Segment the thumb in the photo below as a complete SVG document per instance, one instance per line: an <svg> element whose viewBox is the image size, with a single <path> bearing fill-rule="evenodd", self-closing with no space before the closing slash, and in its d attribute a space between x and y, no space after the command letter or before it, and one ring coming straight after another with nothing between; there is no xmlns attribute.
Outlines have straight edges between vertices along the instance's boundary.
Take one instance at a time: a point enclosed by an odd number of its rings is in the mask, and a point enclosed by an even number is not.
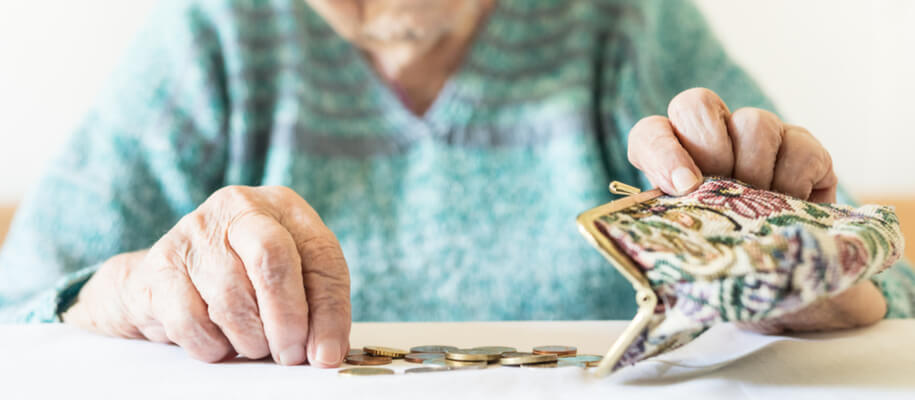
<svg viewBox="0 0 915 400"><path fill-rule="evenodd" d="M630 162L645 174L652 183L666 193L673 195L685 195L692 191L701 183L702 173L688 152L680 143L676 137L670 122L667 118L660 116L652 116L639 121L630 132L628 154Z"/></svg>

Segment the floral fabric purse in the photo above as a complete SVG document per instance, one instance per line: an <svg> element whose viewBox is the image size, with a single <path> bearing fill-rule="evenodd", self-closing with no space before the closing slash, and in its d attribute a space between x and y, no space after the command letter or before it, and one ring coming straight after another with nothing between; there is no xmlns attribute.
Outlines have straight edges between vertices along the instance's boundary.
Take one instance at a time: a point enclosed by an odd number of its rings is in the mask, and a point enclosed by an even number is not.
<svg viewBox="0 0 915 400"><path fill-rule="evenodd" d="M612 192L629 196L584 212L577 218L581 233L634 285L639 310L629 326L613 345L596 372L602 375L687 344L715 324L734 321L765 321L796 311L820 299L834 295L887 268L901 256L904 244L897 217L890 207L871 205L855 208L849 206L812 203L774 192L755 189L739 181L723 178L708 178L691 194L680 197L665 196L657 189L641 193L635 188L615 182L610 186Z"/></svg>

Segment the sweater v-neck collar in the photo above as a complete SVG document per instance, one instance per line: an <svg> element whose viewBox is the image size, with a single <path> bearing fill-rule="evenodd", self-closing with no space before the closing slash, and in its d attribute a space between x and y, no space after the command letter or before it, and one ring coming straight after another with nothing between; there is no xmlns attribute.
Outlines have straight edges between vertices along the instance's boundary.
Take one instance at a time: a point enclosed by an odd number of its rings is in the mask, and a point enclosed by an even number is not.
<svg viewBox="0 0 915 400"><path fill-rule="evenodd" d="M360 49L334 32L332 41L338 41L335 45L346 49L348 58L352 60L352 66L364 80L368 87L367 94L378 101L377 112L383 114L378 117L394 124L395 128L402 131L425 132L429 134L445 134L448 129L454 126L468 124L472 117L472 105L482 102L480 91L462 90L471 75L469 65L480 63L482 40L494 34L502 5L498 0L489 13L480 24L473 36L456 70L446 81L432 103L423 115L414 114L402 101L393 87L383 80ZM333 30L318 14L309 8L308 12L314 19L319 19L326 29Z"/></svg>

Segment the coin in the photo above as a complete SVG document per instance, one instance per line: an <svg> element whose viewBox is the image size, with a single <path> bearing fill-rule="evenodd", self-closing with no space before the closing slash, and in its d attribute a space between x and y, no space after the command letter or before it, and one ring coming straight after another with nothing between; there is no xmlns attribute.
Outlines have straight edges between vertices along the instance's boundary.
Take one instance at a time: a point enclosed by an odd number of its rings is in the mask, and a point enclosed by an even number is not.
<svg viewBox="0 0 915 400"><path fill-rule="evenodd" d="M361 349L350 349L347 355L363 355L368 353L363 352L365 351Z"/></svg>
<svg viewBox="0 0 915 400"><path fill-rule="evenodd" d="M577 355L575 356L567 357L563 357L559 360L582 364L583 367L594 367L598 365L603 358L602 356L594 355Z"/></svg>
<svg viewBox="0 0 915 400"><path fill-rule="evenodd" d="M410 353L444 353L448 351L458 350L458 348L453 346L441 345L425 345L421 346L417 346L410 348Z"/></svg>
<svg viewBox="0 0 915 400"><path fill-rule="evenodd" d="M352 368L342 369L337 372L342 375L357 376L366 376L389 375L393 375L394 371L390 369L386 368L359 367L361 368Z"/></svg>
<svg viewBox="0 0 915 400"><path fill-rule="evenodd" d="M444 353L409 353L404 357L405 361L415 363L421 363L426 360L443 358L445 357Z"/></svg>
<svg viewBox="0 0 915 400"><path fill-rule="evenodd" d="M443 367L451 369L484 369L488 366L486 361L460 361L444 359L433 359L431 360L427 360L422 363L424 366L439 367Z"/></svg>
<svg viewBox="0 0 915 400"><path fill-rule="evenodd" d="M411 368L404 371L406 374L417 373L440 372L447 371L451 368L444 367L417 367L415 368Z"/></svg>
<svg viewBox="0 0 915 400"><path fill-rule="evenodd" d="M576 355L577 352L577 348L569 346L551 345L543 346L534 347L533 352L535 354L554 354L559 357L572 356Z"/></svg>
<svg viewBox="0 0 915 400"><path fill-rule="evenodd" d="M546 363L524 364L520 365L521 368L555 368L559 366L557 362L544 362Z"/></svg>
<svg viewBox="0 0 915 400"><path fill-rule="evenodd" d="M500 364L508 366L517 366L521 365L552 362L556 362L557 358L556 354L537 354L518 352L508 352L502 354L502 358L500 360Z"/></svg>
<svg viewBox="0 0 915 400"><path fill-rule="evenodd" d="M457 350L449 351L445 353L445 358L450 360L465 361L498 361L501 357L501 351L490 349L461 349Z"/></svg>
<svg viewBox="0 0 915 400"><path fill-rule="evenodd" d="M495 352L501 353L512 352L517 352L517 349L513 347L499 346L482 346L480 347L476 347L472 350L479 350Z"/></svg>
<svg viewBox="0 0 915 400"><path fill-rule="evenodd" d="M572 367L587 368L587 364L583 362L580 362L572 361L567 358L558 358L557 363L557 367Z"/></svg>
<svg viewBox="0 0 915 400"><path fill-rule="evenodd" d="M392 358L384 356L374 356L367 354L358 354L354 355L347 355L344 361L348 364L355 365L384 365L392 363Z"/></svg>
<svg viewBox="0 0 915 400"><path fill-rule="evenodd" d="M395 348L386 347L380 346L366 346L362 349L367 353L371 355L378 356L385 356L395 358L403 358L407 353L407 351Z"/></svg>

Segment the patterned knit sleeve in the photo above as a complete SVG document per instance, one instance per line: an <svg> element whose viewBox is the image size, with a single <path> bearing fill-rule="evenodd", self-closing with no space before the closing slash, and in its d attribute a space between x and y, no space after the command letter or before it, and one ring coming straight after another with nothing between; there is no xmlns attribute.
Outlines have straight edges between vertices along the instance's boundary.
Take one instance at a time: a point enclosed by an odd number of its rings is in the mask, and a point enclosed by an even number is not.
<svg viewBox="0 0 915 400"><path fill-rule="evenodd" d="M611 27L601 54L603 99L601 103L608 159L616 161L618 171L624 170L626 144L629 130L642 118L652 115L665 115L669 101L680 92L695 87L705 87L717 93L732 110L744 107L756 107L773 111L781 115L756 82L730 58L707 24L701 13L688 0L605 0L616 17L615 25ZM915 317L915 273L906 263L900 262L872 279L883 291L889 306L887 318ZM637 178L644 188L649 186L648 180L642 173ZM840 193L839 202L852 203L851 198Z"/></svg>
<svg viewBox="0 0 915 400"><path fill-rule="evenodd" d="M217 34L205 10L191 2L164 0L160 5L93 108L62 150L52 161L20 207L4 247L0 252L0 322L54 322L101 263L116 254L148 248L183 215L192 210L221 184L225 162L224 150L225 96Z"/></svg>

